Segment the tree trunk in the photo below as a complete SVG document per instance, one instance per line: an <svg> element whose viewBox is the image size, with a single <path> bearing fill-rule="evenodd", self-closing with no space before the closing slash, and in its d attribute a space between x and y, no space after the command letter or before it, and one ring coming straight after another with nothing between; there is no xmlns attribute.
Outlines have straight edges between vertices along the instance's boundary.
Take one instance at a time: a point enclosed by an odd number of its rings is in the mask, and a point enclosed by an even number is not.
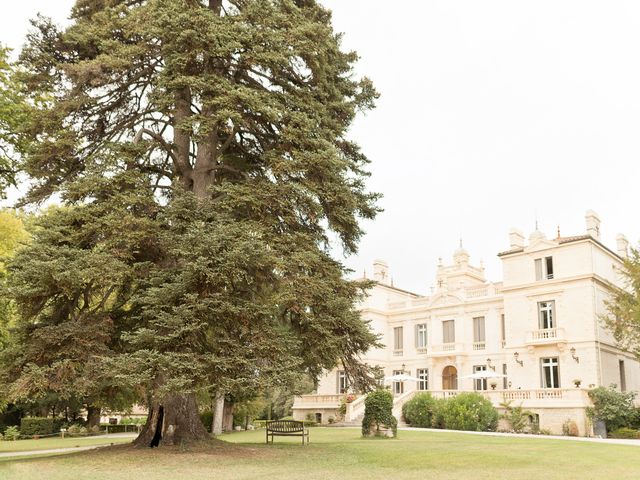
<svg viewBox="0 0 640 480"><path fill-rule="evenodd" d="M90 406L90 404L87 408L87 423L89 428L100 425L101 410L100 407Z"/></svg>
<svg viewBox="0 0 640 480"><path fill-rule="evenodd" d="M235 405L230 402L225 402L223 413L223 431L233 431L233 414Z"/></svg>
<svg viewBox="0 0 640 480"><path fill-rule="evenodd" d="M193 394L170 394L160 401L153 401L149 409L147 421L141 432L134 442L135 446L144 447L168 446L177 444L210 439L209 435L201 421L195 397Z"/></svg>
<svg viewBox="0 0 640 480"><path fill-rule="evenodd" d="M213 417L212 434L215 436L222 434L223 427L224 407L224 395L219 392L216 396L215 408L213 413Z"/></svg>

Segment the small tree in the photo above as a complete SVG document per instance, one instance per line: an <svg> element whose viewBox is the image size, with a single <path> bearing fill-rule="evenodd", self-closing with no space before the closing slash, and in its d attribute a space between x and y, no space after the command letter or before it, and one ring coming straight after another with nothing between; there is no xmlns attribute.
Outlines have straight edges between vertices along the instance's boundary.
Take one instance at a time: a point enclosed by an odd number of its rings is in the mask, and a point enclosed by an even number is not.
<svg viewBox="0 0 640 480"><path fill-rule="evenodd" d="M397 435L397 421L392 412L393 408L393 397L390 391L386 389L379 389L368 394L365 400L365 412L362 424L362 432L363 436L369 436L373 434L377 436L381 435L381 427L387 429L391 429L394 437Z"/></svg>
<svg viewBox="0 0 640 480"><path fill-rule="evenodd" d="M402 408L403 418L413 427L419 427L428 428L432 426L436 408L436 400L428 393L420 393L415 396L404 404Z"/></svg>
<svg viewBox="0 0 640 480"><path fill-rule="evenodd" d="M529 423L528 418L533 413L523 409L522 406L512 406L513 400L509 400L502 403L499 405L506 411L501 417L509 423L513 432L518 433L525 431Z"/></svg>

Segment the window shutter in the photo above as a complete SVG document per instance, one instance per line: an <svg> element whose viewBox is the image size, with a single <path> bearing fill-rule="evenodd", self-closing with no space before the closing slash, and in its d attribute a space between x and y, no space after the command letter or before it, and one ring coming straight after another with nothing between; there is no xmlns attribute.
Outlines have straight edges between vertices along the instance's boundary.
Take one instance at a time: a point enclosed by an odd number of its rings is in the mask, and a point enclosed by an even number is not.
<svg viewBox="0 0 640 480"><path fill-rule="evenodd" d="M535 269L536 281L539 281L543 279L542 263L542 259L537 259L534 261L535 265Z"/></svg>
<svg viewBox="0 0 640 480"><path fill-rule="evenodd" d="M416 324L414 327L414 334L415 348L418 348L419 346L419 325Z"/></svg>

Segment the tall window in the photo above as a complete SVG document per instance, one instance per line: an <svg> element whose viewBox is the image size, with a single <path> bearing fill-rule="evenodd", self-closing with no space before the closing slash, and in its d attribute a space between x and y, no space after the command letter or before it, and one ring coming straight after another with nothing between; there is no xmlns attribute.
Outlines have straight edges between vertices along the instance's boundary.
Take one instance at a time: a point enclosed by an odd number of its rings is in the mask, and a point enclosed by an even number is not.
<svg viewBox="0 0 640 480"><path fill-rule="evenodd" d="M451 343L455 343L455 320L447 320L442 322L443 330L443 343L446 344Z"/></svg>
<svg viewBox="0 0 640 480"><path fill-rule="evenodd" d="M337 375L337 393L339 394L343 394L347 392L348 386L346 374L344 371L340 370Z"/></svg>
<svg viewBox="0 0 640 480"><path fill-rule="evenodd" d="M501 342L503 349L506 343L506 337L505 318L505 314L503 313L500 318L501 324Z"/></svg>
<svg viewBox="0 0 640 480"><path fill-rule="evenodd" d="M473 317L474 342L473 350L480 350L485 348L485 317Z"/></svg>
<svg viewBox="0 0 640 480"><path fill-rule="evenodd" d="M539 329L550 329L555 328L555 302L553 301L538 302L539 320Z"/></svg>
<svg viewBox="0 0 640 480"><path fill-rule="evenodd" d="M540 360L541 364L541 388L560 388L559 370L559 366L558 357L553 357L549 358L543 358Z"/></svg>
<svg viewBox="0 0 640 480"><path fill-rule="evenodd" d="M404 382L399 381L395 381L394 380L393 385L394 394L399 395L403 393L404 389ZM399 374L406 373L402 370L394 370L393 373L394 377L396 375L401 375Z"/></svg>
<svg viewBox="0 0 640 480"><path fill-rule="evenodd" d="M417 382L417 386L418 390L428 390L428 369L418 369L417 372L417 378L420 380Z"/></svg>
<svg viewBox="0 0 640 480"><path fill-rule="evenodd" d="M474 382L474 389L477 390L487 390L487 381L486 377L481 379L475 379ZM486 371L487 369L486 365L475 365L477 366L473 366L473 373L482 372Z"/></svg>
<svg viewBox="0 0 640 480"><path fill-rule="evenodd" d="M394 330L394 351L397 352L402 352L403 348L403 327L395 327Z"/></svg>
<svg viewBox="0 0 640 480"><path fill-rule="evenodd" d="M551 256L550 256L534 260L536 277L536 280L539 281L547 279L553 279L554 277L553 260Z"/></svg>
<svg viewBox="0 0 640 480"><path fill-rule="evenodd" d="M417 350L423 350L427 348L427 324L417 324L415 327L415 345Z"/></svg>
<svg viewBox="0 0 640 480"><path fill-rule="evenodd" d="M627 392L625 391L627 390L626 385L625 362L623 360L619 360L619 364L620 384L620 390L623 392Z"/></svg>
<svg viewBox="0 0 640 480"><path fill-rule="evenodd" d="M503 380L503 390L507 390L508 386L507 368L507 364L503 364L502 367L502 374L504 375Z"/></svg>

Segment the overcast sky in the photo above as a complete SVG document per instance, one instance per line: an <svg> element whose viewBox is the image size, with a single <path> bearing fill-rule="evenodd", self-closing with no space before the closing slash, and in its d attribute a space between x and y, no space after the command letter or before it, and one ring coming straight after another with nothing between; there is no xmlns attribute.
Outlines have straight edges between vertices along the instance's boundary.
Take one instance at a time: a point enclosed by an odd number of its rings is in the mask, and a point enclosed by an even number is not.
<svg viewBox="0 0 640 480"><path fill-rule="evenodd" d="M322 0L333 11L335 28L345 33L344 47L359 51L358 73L372 78L382 96L376 110L357 120L351 133L372 161L370 188L385 195L380 204L385 210L375 222L367 222L359 255L346 262L360 274L377 257L389 262L396 286L426 294L432 285L438 256L448 262L461 237L474 262L484 259L489 279L500 280L503 274L496 253L508 248L508 232L511 227L521 228L528 237L537 219L547 237L555 237L558 225L563 235L583 234L585 211L590 208L601 214L603 242L615 248L615 234L624 232L635 245L640 239L638 188L640 181L640 1L539 0L535 2L514 1ZM22 0L5 7L0 22L0 41L18 49L21 45L30 19L39 11L64 23L73 0Z"/></svg>

